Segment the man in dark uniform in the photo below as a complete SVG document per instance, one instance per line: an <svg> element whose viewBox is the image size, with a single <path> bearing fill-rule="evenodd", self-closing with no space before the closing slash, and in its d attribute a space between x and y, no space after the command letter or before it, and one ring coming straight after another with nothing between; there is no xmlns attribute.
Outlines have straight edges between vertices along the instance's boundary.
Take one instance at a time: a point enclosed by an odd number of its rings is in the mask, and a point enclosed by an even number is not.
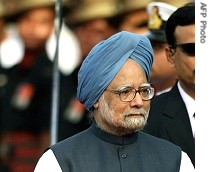
<svg viewBox="0 0 210 172"><path fill-rule="evenodd" d="M8 165L11 171L11 172L15 172L19 171L24 172L32 171L34 168L38 158L46 147L49 146L49 130L51 106L52 68L52 63L48 58L45 48L46 42L53 30L54 26L55 13L54 6L55 3L49 0L38 0L31 2L23 0L17 2L13 15L15 19L15 25L17 26L19 45L18 50L23 52L19 61L13 65L5 67L7 75L7 80L2 97L0 120L1 145L7 145L4 150L7 154L9 161ZM15 47L11 46L8 51L13 52L13 55L16 55ZM13 60L11 56L6 56L7 59Z"/></svg>
<svg viewBox="0 0 210 172"><path fill-rule="evenodd" d="M151 71L151 82L155 89L157 95L161 94L161 93L169 91L173 85L176 81L176 73L175 69L171 63L167 60L167 56L166 55L165 50L168 46L165 33L165 28L166 22L169 17L177 8L171 5L161 2L153 2L148 4L147 8L149 15L149 19L148 24L149 30L146 35L148 35L147 36L151 42L153 48L154 54L154 60Z"/></svg>
<svg viewBox="0 0 210 172"><path fill-rule="evenodd" d="M170 91L154 98L151 102L151 108L147 126L145 127L145 131L155 136L168 140L177 145L181 147L183 151L187 153L195 167L195 144L194 140L195 126L194 128L195 114L195 8L194 4L189 4L178 9L170 16L167 22L166 27L166 31L167 41L169 45L167 49L167 56L169 61L176 69L178 80Z"/></svg>
<svg viewBox="0 0 210 172"><path fill-rule="evenodd" d="M7 27L7 24L6 19L8 15L8 13L2 1L0 1L0 119L2 114L1 110L3 99L3 97L7 80L7 75L5 70L2 66L2 59L1 55L2 55L1 49L2 43L6 39L8 35L6 27ZM7 146L8 145L2 144L0 142L0 171L3 172L9 172L8 161L9 163L8 155L10 151ZM6 150L8 151L5 151Z"/></svg>
<svg viewBox="0 0 210 172"><path fill-rule="evenodd" d="M147 122L150 106L150 100L154 95L154 91L149 82L149 77L153 59L153 54L151 45L147 37L125 31L120 32L97 44L90 52L83 62L78 74L78 82L77 97L87 110L91 112L93 123L91 127L84 131L66 139L50 147L43 155L40 159L35 169L35 172L43 172L47 171L56 172L66 171L77 172L96 172L101 171L106 172L111 171L118 172L122 171L127 172L147 171L145 172L162 171L173 172L192 171L194 170L189 158L179 147L165 140L154 137L140 131Z"/></svg>

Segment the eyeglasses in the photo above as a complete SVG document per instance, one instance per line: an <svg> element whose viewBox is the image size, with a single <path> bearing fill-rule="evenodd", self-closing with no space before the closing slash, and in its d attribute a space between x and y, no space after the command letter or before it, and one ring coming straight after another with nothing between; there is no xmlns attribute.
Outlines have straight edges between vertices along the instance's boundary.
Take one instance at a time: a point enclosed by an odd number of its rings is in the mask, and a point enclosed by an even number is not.
<svg viewBox="0 0 210 172"><path fill-rule="evenodd" d="M137 91L140 95L143 101L144 100L149 100L153 97L155 92L153 86L152 88L149 84L146 86L142 86L137 90L134 88L130 87L126 87L121 90L110 90L106 89L106 90L119 95L121 101L124 102L129 102L133 100L136 96Z"/></svg>
<svg viewBox="0 0 210 172"><path fill-rule="evenodd" d="M172 48L180 47L184 53L190 56L195 56L195 43L185 43L183 44L176 44L171 47Z"/></svg>

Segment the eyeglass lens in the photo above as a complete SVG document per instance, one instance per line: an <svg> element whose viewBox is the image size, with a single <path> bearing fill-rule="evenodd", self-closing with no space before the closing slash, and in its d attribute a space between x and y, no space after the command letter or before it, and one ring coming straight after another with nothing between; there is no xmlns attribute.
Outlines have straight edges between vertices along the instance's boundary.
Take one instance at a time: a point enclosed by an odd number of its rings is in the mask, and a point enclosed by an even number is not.
<svg viewBox="0 0 210 172"><path fill-rule="evenodd" d="M135 88L126 89L120 92L120 99L123 101L130 101L134 99L137 93L138 92L143 100L148 100L152 98L154 94L154 89L150 87L144 87L146 88L141 88L137 90L133 89Z"/></svg>

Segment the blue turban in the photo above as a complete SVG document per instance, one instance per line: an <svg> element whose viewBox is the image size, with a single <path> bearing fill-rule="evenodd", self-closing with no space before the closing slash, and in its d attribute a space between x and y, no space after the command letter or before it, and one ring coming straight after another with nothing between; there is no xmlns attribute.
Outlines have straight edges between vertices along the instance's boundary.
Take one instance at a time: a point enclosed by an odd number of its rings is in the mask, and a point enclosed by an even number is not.
<svg viewBox="0 0 210 172"><path fill-rule="evenodd" d="M126 31L118 32L106 40L102 41L95 46L93 48L83 62L79 71L78 76L78 80L77 97L81 103L85 106L87 110L92 111L94 103L96 102L124 64L128 58L130 58L137 62L144 70L148 81L149 81L149 77L151 68L153 61L153 51L149 40L146 36L142 36L138 34L131 33Z"/></svg>

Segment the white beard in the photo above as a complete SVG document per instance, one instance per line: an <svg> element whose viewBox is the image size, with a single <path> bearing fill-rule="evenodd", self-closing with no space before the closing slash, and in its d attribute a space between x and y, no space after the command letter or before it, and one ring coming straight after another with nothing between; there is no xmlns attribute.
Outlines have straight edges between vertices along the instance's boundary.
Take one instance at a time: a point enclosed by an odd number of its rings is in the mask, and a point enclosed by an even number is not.
<svg viewBox="0 0 210 172"><path fill-rule="evenodd" d="M132 109L128 112L124 112L119 120L116 117L114 110L108 105L103 96L102 96L99 101L99 109L97 115L98 116L97 121L99 127L103 130L109 133L111 133L115 135L119 135L120 136L130 134L134 132L136 132L144 128L145 124L146 124L149 112L142 108L140 109ZM133 116L129 115L132 114L141 114L143 115Z"/></svg>

